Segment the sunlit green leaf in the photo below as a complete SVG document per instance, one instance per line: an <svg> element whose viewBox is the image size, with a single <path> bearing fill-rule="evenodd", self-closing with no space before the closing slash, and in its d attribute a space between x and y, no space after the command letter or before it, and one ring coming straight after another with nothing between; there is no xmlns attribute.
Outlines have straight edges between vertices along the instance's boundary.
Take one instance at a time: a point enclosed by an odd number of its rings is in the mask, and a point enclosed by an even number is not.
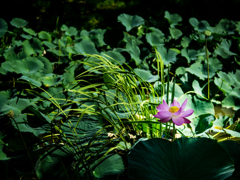
<svg viewBox="0 0 240 180"><path fill-rule="evenodd" d="M144 44L143 43L138 36L138 38L134 37L136 36L131 35L126 32L123 32L124 36L123 41L131 44L133 40L134 41L135 41L137 46L139 46L140 44Z"/></svg>
<svg viewBox="0 0 240 180"><path fill-rule="evenodd" d="M145 22L143 18L139 16L136 15L132 16L127 14L122 14L118 16L118 22L120 22L125 26L127 31L129 31L133 28L144 24Z"/></svg>
<svg viewBox="0 0 240 180"><path fill-rule="evenodd" d="M76 36L78 32L76 28L75 27L71 27L67 29L65 33L66 35L71 36Z"/></svg>
<svg viewBox="0 0 240 180"><path fill-rule="evenodd" d="M158 29L153 27L148 28L154 32L147 33L146 36L147 42L152 46L159 46L164 45L164 39L165 39L164 35L161 30Z"/></svg>
<svg viewBox="0 0 240 180"><path fill-rule="evenodd" d="M219 43L217 48L216 48L214 52L224 58L228 58L230 56L235 55L237 54L232 52L231 53L230 48L232 44L231 40L227 41L228 40L224 39L219 46Z"/></svg>
<svg viewBox="0 0 240 180"><path fill-rule="evenodd" d="M152 82L154 82L158 80L159 78L159 76L157 75L152 75L150 71L148 71L140 69L135 68L134 71L143 81Z"/></svg>
<svg viewBox="0 0 240 180"><path fill-rule="evenodd" d="M140 50L138 46L137 46L135 41L133 39L131 43L127 43L126 45L127 53L128 51L131 57L135 62L137 66L141 63L142 60L140 58Z"/></svg>
<svg viewBox="0 0 240 180"><path fill-rule="evenodd" d="M192 124L195 124L191 126L193 127L194 125L193 132L194 130L196 134L198 134L202 133L212 127L213 123L215 119L214 115L210 114L205 114L194 118L193 120L192 118Z"/></svg>
<svg viewBox="0 0 240 180"><path fill-rule="evenodd" d="M177 53L177 52L171 49L168 49L168 51L165 47L161 46L159 46L158 45L157 50L160 54L164 63L164 65L169 65L167 64L176 62L177 58L176 59Z"/></svg>
<svg viewBox="0 0 240 180"><path fill-rule="evenodd" d="M191 61L192 60L196 60L198 58L198 54L196 50L192 49L187 49L185 48L181 50L181 55L185 57L187 60L189 64Z"/></svg>
<svg viewBox="0 0 240 180"><path fill-rule="evenodd" d="M239 88L235 88L235 90L234 88L230 94L229 94L223 99L222 104L223 107L232 108L235 110L236 110L240 109L240 95L239 97L240 92Z"/></svg>
<svg viewBox="0 0 240 180"><path fill-rule="evenodd" d="M191 42L191 39L187 38L189 37L184 36L183 38L182 36L181 44L183 48L187 48L188 47L190 42Z"/></svg>
<svg viewBox="0 0 240 180"><path fill-rule="evenodd" d="M38 37L41 39L46 40L50 42L52 41L51 35L47 32L46 31L42 31L38 33Z"/></svg>
<svg viewBox="0 0 240 180"><path fill-rule="evenodd" d="M76 43L74 46L74 50L75 50L77 54L83 54L81 55L88 54L99 54L99 52L97 51L93 42L88 40L83 40L79 43Z"/></svg>
<svg viewBox="0 0 240 180"><path fill-rule="evenodd" d="M35 31L30 28L23 28L24 31L31 35L36 36L37 32L36 34Z"/></svg>
<svg viewBox="0 0 240 180"><path fill-rule="evenodd" d="M26 76L20 76L22 77L18 78L20 80L24 80L36 86L40 86L39 87L41 86L41 82L35 80Z"/></svg>
<svg viewBox="0 0 240 180"><path fill-rule="evenodd" d="M22 34L20 36L26 39L29 39L27 40L34 38L30 35Z"/></svg>
<svg viewBox="0 0 240 180"><path fill-rule="evenodd" d="M182 33L179 29L173 28L169 28L170 32L171 35L173 39L178 39L181 35L182 37Z"/></svg>
<svg viewBox="0 0 240 180"><path fill-rule="evenodd" d="M108 59L108 60L114 64L118 64L118 63L122 65L124 63L125 63L126 60L124 56L121 54L117 52L113 51L106 51L108 52L100 53L104 55L104 58Z"/></svg>
<svg viewBox="0 0 240 180"><path fill-rule="evenodd" d="M165 16L166 20L167 18L170 24L170 27L172 28L176 27L174 26L179 24L178 23L182 21L182 19L180 15L176 14L171 14L167 11L165 11L165 13L164 18Z"/></svg>

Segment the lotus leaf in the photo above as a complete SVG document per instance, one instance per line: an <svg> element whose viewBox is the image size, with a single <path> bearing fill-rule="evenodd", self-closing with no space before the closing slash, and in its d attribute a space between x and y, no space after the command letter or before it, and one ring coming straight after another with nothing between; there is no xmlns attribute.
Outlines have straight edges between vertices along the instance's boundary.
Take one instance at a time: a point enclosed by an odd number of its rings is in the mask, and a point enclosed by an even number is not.
<svg viewBox="0 0 240 180"><path fill-rule="evenodd" d="M159 78L159 76L157 75L152 75L150 71L143 70L141 69L135 68L134 71L143 81L152 82L154 82L158 80Z"/></svg>
<svg viewBox="0 0 240 180"><path fill-rule="evenodd" d="M121 22L126 28L127 32L129 32L132 28L145 24L145 22L143 18L139 16L135 15L133 16L126 14L122 14L118 16L118 22Z"/></svg>
<svg viewBox="0 0 240 180"><path fill-rule="evenodd" d="M39 60L35 57L27 57L27 58L20 60L14 61L16 62L12 64L12 66L16 73L20 73L22 74L30 77L38 72L39 72L44 69L44 64Z"/></svg>
<svg viewBox="0 0 240 180"><path fill-rule="evenodd" d="M239 169L240 171L240 159L238 151L239 153L240 151L240 147L238 143L233 141L224 141L220 143L219 143L228 153L234 163L235 169L235 170L232 176L234 180L235 179L238 179L240 176Z"/></svg>
<svg viewBox="0 0 240 180"><path fill-rule="evenodd" d="M74 45L74 49L76 52L76 54L81 54L83 55L88 54L92 55L93 54L99 54L99 52L97 51L93 42L88 40L83 40L79 43L77 43Z"/></svg>
<svg viewBox="0 0 240 180"><path fill-rule="evenodd" d="M177 52L171 49L168 49L168 51L165 47L161 46L158 46L157 49L158 53L159 52L164 63L164 65L169 65L167 64L176 62L177 58L176 59L177 53Z"/></svg>
<svg viewBox="0 0 240 180"><path fill-rule="evenodd" d="M44 31L42 31L38 33L38 37L41 39L47 40L49 42L53 41L52 40L51 36L48 32Z"/></svg>
<svg viewBox="0 0 240 180"><path fill-rule="evenodd" d="M64 147L60 147L60 148L56 149L58 148L48 150L42 157L40 157L36 164L36 172L37 174L40 179L46 179L50 178L55 179L66 179L68 178L67 171L74 167L72 167L72 166L74 154L68 149Z"/></svg>
<svg viewBox="0 0 240 180"><path fill-rule="evenodd" d="M198 58L198 52L196 50L184 48L184 49L181 50L181 55L187 59L188 63L190 63L192 59L193 60L199 59Z"/></svg>
<svg viewBox="0 0 240 180"><path fill-rule="evenodd" d="M226 82L222 79L220 78L215 77L214 80L215 85L219 86L218 87L225 95L230 93L232 91L232 87Z"/></svg>
<svg viewBox="0 0 240 180"><path fill-rule="evenodd" d="M131 57L135 62L136 65L138 66L141 62L142 60L140 58L140 50L138 46L136 45L136 41L132 40L132 41L131 43L127 43L126 46L127 53L128 51Z"/></svg>
<svg viewBox="0 0 240 180"><path fill-rule="evenodd" d="M102 162L94 169L93 174L96 178L107 178L109 176L117 175L123 172L124 172L124 167L125 169L121 156L117 154L114 155L110 156L109 156L102 161L104 162Z"/></svg>
<svg viewBox="0 0 240 180"><path fill-rule="evenodd" d="M31 78L27 76L20 76L22 77L18 78L20 80L24 80L36 86L40 87L42 84L42 83Z"/></svg>
<svg viewBox="0 0 240 180"><path fill-rule="evenodd" d="M234 32L236 29L236 25L234 21L230 21L226 19L221 19L217 26L216 25L217 33L226 34L234 34Z"/></svg>
<svg viewBox="0 0 240 180"><path fill-rule="evenodd" d="M8 25L5 20L4 20L0 18L0 38L4 36L7 31L8 27Z"/></svg>
<svg viewBox="0 0 240 180"><path fill-rule="evenodd" d="M215 119L214 115L210 114L206 114L193 118L195 119L192 119L191 125L193 132L196 132L194 133L199 134L205 132L205 131L210 129L211 128L213 123Z"/></svg>
<svg viewBox="0 0 240 180"><path fill-rule="evenodd" d="M36 36L37 32L36 34L35 31L30 28L23 28L23 32L24 31L29 34L35 36Z"/></svg>
<svg viewBox="0 0 240 180"><path fill-rule="evenodd" d="M62 74L61 76L53 74L47 74L46 76L42 78L42 81L45 86L49 87L53 86L57 86L62 80Z"/></svg>
<svg viewBox="0 0 240 180"><path fill-rule="evenodd" d="M183 48L187 48L189 45L191 41L192 40L187 37L185 35L183 38L182 36L181 44Z"/></svg>
<svg viewBox="0 0 240 180"><path fill-rule="evenodd" d="M63 93L63 88L61 87L49 87L51 88L47 89L47 92L44 92L40 94L49 99L56 104L57 103L62 104L66 102L66 98L64 94Z"/></svg>
<svg viewBox="0 0 240 180"><path fill-rule="evenodd" d="M190 18L189 21L192 26L193 26L196 31L203 32L207 30L211 29L211 28L208 22L206 21L200 21L200 22L195 18Z"/></svg>
<svg viewBox="0 0 240 180"><path fill-rule="evenodd" d="M143 43L140 39L140 37L136 38L135 36L131 35L126 32L123 32L124 36L123 41L128 43L131 44L132 44L132 41L134 41L137 47L138 46L141 44L143 44Z"/></svg>
<svg viewBox="0 0 240 180"><path fill-rule="evenodd" d="M239 95L240 93L240 89L238 88L234 88L230 94L229 94L223 99L222 104L223 107L232 108L235 110L236 110L240 109L240 99Z"/></svg>
<svg viewBox="0 0 240 180"><path fill-rule="evenodd" d="M76 28L74 27L70 27L66 30L65 34L69 36L76 36L78 32Z"/></svg>
<svg viewBox="0 0 240 180"><path fill-rule="evenodd" d="M2 106L1 110L1 114L3 115L6 114L12 110L14 115L13 117L15 118L19 116L20 115L22 110L23 110L31 104L31 102L27 99L26 99L15 97L15 98L8 100L8 102Z"/></svg>
<svg viewBox="0 0 240 180"><path fill-rule="evenodd" d="M22 28L28 24L28 21L25 20L20 18L13 18L11 22L10 23L11 25L17 27L18 28Z"/></svg>
<svg viewBox="0 0 240 180"><path fill-rule="evenodd" d="M164 39L165 41L164 33L162 33L162 31L156 28L152 27L148 28L154 32L147 33L146 36L147 42L152 46L160 46L164 45Z"/></svg>
<svg viewBox="0 0 240 180"><path fill-rule="evenodd" d="M182 32L178 29L174 28L169 28L170 33L173 39L177 39L182 36Z"/></svg>
<svg viewBox="0 0 240 180"><path fill-rule="evenodd" d="M215 50L214 52L219 55L225 59L229 57L230 56L235 55L237 54L232 52L231 53L230 48L232 44L231 40L227 41L226 39L223 39L220 45L218 43L218 46Z"/></svg>
<svg viewBox="0 0 240 180"><path fill-rule="evenodd" d="M57 47L57 46L47 41L43 41L43 44L47 46L48 48L52 49Z"/></svg>
<svg viewBox="0 0 240 180"><path fill-rule="evenodd" d="M172 142L162 139L157 139L156 138L147 140L145 139L140 139L134 146L131 150L128 157L128 174L131 179L147 179L151 180L162 179L210 179L223 180L231 176L235 170L234 165L231 159L228 154L216 141L206 138L202 138L198 139L194 138L189 139L185 138L177 139L176 141Z"/></svg>
<svg viewBox="0 0 240 180"><path fill-rule="evenodd" d="M171 14L167 11L165 11L165 13L164 18L165 16L166 20L167 18L170 24L170 27L172 28L176 27L174 26L179 24L178 23L182 21L182 19L180 15L176 14Z"/></svg>
<svg viewBox="0 0 240 180"><path fill-rule="evenodd" d="M108 51L100 54L104 55L102 56L114 64L119 64L123 65L121 64L125 63L126 60L124 56L120 53L113 51Z"/></svg>

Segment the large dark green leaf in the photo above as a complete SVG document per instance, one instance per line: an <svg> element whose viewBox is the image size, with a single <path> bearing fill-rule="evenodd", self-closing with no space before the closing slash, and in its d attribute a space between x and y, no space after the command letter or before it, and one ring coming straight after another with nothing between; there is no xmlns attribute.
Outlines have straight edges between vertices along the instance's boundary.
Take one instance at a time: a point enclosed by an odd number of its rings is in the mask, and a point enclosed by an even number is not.
<svg viewBox="0 0 240 180"><path fill-rule="evenodd" d="M232 108L235 110L236 110L240 109L240 98L239 93L240 95L240 90L239 88L235 88L235 90L234 88L230 94L229 94L223 99L222 104L223 107Z"/></svg>
<svg viewBox="0 0 240 180"><path fill-rule="evenodd" d="M189 21L192 26L193 26L196 31L203 32L211 28L208 22L206 21L200 21L200 22L195 18L190 18Z"/></svg>
<svg viewBox="0 0 240 180"><path fill-rule="evenodd" d="M43 83L46 87L57 86L55 85L59 84L62 79L62 75L50 74L48 74L41 79Z"/></svg>
<svg viewBox="0 0 240 180"><path fill-rule="evenodd" d="M229 177L233 174L234 170L234 165L229 156L227 152L215 141L210 139L205 138L195 139L196 138L189 139L185 138L183 139L177 139L176 141L172 142L162 139L152 139L148 140L144 139L140 139L131 150L128 159L128 174L131 179L150 180L163 179L169 180L176 179L182 180L191 179L210 179L223 180Z"/></svg>
<svg viewBox="0 0 240 180"><path fill-rule="evenodd" d="M193 128L193 132L194 130L196 134L198 134L202 133L212 127L213 123L215 119L214 115L210 114L203 114L205 115L201 115L197 117L195 117L192 121L191 125Z"/></svg>
<svg viewBox="0 0 240 180"><path fill-rule="evenodd" d="M17 27L18 28L22 28L28 24L28 21L25 20L20 18L13 18L11 22L10 23L11 25Z"/></svg>
<svg viewBox="0 0 240 180"><path fill-rule="evenodd" d="M198 54L196 50L184 48L184 49L181 50L181 55L184 56L187 60L189 64L191 61L192 60L196 60L198 57L197 58Z"/></svg>
<svg viewBox="0 0 240 180"><path fill-rule="evenodd" d="M0 18L0 38L4 36L7 31L8 27L8 25L5 20L4 20Z"/></svg>
<svg viewBox="0 0 240 180"><path fill-rule="evenodd" d="M214 80L215 86L216 84L218 88L225 94L230 93L232 91L232 87L226 82L222 79L220 78L215 77Z"/></svg>
<svg viewBox="0 0 240 180"><path fill-rule="evenodd" d="M21 76L21 77L17 79L22 80L24 80L36 86L40 86L39 87L43 84L42 83L31 78L27 76Z"/></svg>
<svg viewBox="0 0 240 180"><path fill-rule="evenodd" d="M65 33L66 35L71 36L76 36L78 32L76 28L74 27L70 27L70 29L69 27Z"/></svg>
<svg viewBox="0 0 240 180"><path fill-rule="evenodd" d="M132 16L127 14L122 14L118 16L118 22L120 22L125 26L127 31L129 31L134 27L136 27L144 24L145 22L143 18L141 17L136 15Z"/></svg>
<svg viewBox="0 0 240 180"><path fill-rule="evenodd" d="M164 65L169 65L167 64L176 62L177 58L176 57L178 53L175 51L171 49L168 49L168 51L165 47L161 46L159 46L158 45L157 50L160 54L164 63Z"/></svg>
<svg viewBox="0 0 240 180"><path fill-rule="evenodd" d="M230 85L236 87L240 87L240 70L237 69L235 73L235 74L232 72L228 72L228 74L224 72L220 71L221 72L217 73L220 78L225 82Z"/></svg>
<svg viewBox="0 0 240 180"><path fill-rule="evenodd" d="M94 42L97 47L101 47L107 44L104 42L104 35L106 31L106 29L94 29L90 31L89 34L89 38L92 39L90 40Z"/></svg>
<svg viewBox="0 0 240 180"><path fill-rule="evenodd" d="M63 93L63 88L61 87L51 87L46 91L49 93L44 92L40 94L46 97L46 98L51 99L52 102L57 103L55 102L62 104L60 103L64 103L66 102L66 98L64 94Z"/></svg>
<svg viewBox="0 0 240 180"><path fill-rule="evenodd" d="M220 21L215 28L214 27L211 31L214 33L226 35L230 34L234 34L234 32L236 29L236 23L233 21L232 21L225 19L221 19Z"/></svg>
<svg viewBox="0 0 240 180"><path fill-rule="evenodd" d="M136 45L139 46L140 44L144 44L143 43L140 39L141 37L136 38L135 36L131 35L126 32L123 32L124 37L123 40L123 41L131 44L133 40L134 42L135 40Z"/></svg>
<svg viewBox="0 0 240 180"><path fill-rule="evenodd" d="M230 48L232 44L231 40L227 41L228 40L224 39L219 46L219 43L217 48L216 48L214 52L224 58L228 58L230 56L235 55L237 54L232 52L231 53Z"/></svg>
<svg viewBox="0 0 240 180"><path fill-rule="evenodd" d="M233 179L235 180L239 179L240 175L240 158L239 154L240 150L240 146L237 142L231 141L224 141L220 143L220 144L228 153L234 163L235 170L232 176Z"/></svg>
<svg viewBox="0 0 240 180"><path fill-rule="evenodd" d="M118 64L118 63L122 65L124 62L125 64L126 59L125 58L121 53L114 51L108 51L100 54L103 54L103 57L107 59L114 64Z"/></svg>
<svg viewBox="0 0 240 180"><path fill-rule="evenodd" d="M178 23L182 21L182 19L180 15L176 14L171 14L167 11L165 11L165 13L164 17L169 20L167 21L170 23L170 27L172 28L176 27L174 26L179 24Z"/></svg>
<svg viewBox="0 0 240 180"><path fill-rule="evenodd" d="M148 71L141 69L135 68L134 71L143 81L152 82L154 82L158 80L159 78L159 76L157 75L152 75L150 71Z"/></svg>
<svg viewBox="0 0 240 180"><path fill-rule="evenodd" d="M99 52L97 51L93 42L88 40L83 40L79 43L76 43L74 46L74 50L75 50L77 54L81 54L83 55L88 54L92 55L93 54L99 54Z"/></svg>
<svg viewBox="0 0 240 180"><path fill-rule="evenodd" d="M191 38L190 40L189 38L185 36L183 37L182 38L181 44L183 48L187 48L188 47L190 42L191 42Z"/></svg>
<svg viewBox="0 0 240 180"><path fill-rule="evenodd" d="M44 66L44 64L39 60L35 57L28 57L22 60L17 60L13 65L13 69L14 67L15 72L23 74L30 77L36 73L42 70Z"/></svg>
<svg viewBox="0 0 240 180"><path fill-rule="evenodd" d="M27 99L25 99L16 97L14 98L9 100L6 104L2 106L1 110L1 114L5 114L12 110L14 115L13 117L15 118L19 116L20 115L22 110L23 110L32 103Z"/></svg>
<svg viewBox="0 0 240 180"><path fill-rule="evenodd" d="M47 41L51 42L52 40L51 36L48 32L44 31L42 31L38 33L38 37L41 39L47 40Z"/></svg>
<svg viewBox="0 0 240 180"><path fill-rule="evenodd" d="M131 57L135 62L136 65L138 66L141 62L142 60L140 58L140 50L138 46L136 45L136 41L132 40L132 41L131 43L127 43L126 46L127 53L128 51Z"/></svg>
<svg viewBox="0 0 240 180"><path fill-rule="evenodd" d="M36 34L35 31L30 28L23 28L23 32L24 31L29 34L35 36L36 36L37 32Z"/></svg>
<svg viewBox="0 0 240 180"><path fill-rule="evenodd" d="M181 35L182 37L182 32L178 29L174 28L169 28L170 33L173 39L178 39Z"/></svg>
<svg viewBox="0 0 240 180"><path fill-rule="evenodd" d="M102 163L101 163L94 169L93 174L96 178L103 178L108 176L117 175L123 172L125 168L121 157L117 154L116 154L114 155L113 155L104 159Z"/></svg>
<svg viewBox="0 0 240 180"><path fill-rule="evenodd" d="M203 80L207 78L208 78L208 70L207 63L202 64L198 62L197 62L193 64L188 68L186 68L186 72L187 71ZM216 72L222 68L222 64L215 58L210 58L209 61L209 78L212 78L214 76Z"/></svg>
<svg viewBox="0 0 240 180"><path fill-rule="evenodd" d="M36 172L38 176L41 180L48 179L68 179L67 171L71 169L73 160L73 152L70 151L66 148L62 147L58 149L49 150L41 157L39 159L36 164Z"/></svg>
<svg viewBox="0 0 240 180"><path fill-rule="evenodd" d="M33 38L33 42L31 43L27 40L26 39L23 43L23 47L24 51L25 52L29 55L38 54L36 53L42 54L44 49L42 45L42 43L39 39L35 38Z"/></svg>
<svg viewBox="0 0 240 180"><path fill-rule="evenodd" d="M146 36L147 42L152 46L160 46L164 45L164 39L165 39L164 35L161 30L158 29L153 27L148 28L154 32L147 33Z"/></svg>

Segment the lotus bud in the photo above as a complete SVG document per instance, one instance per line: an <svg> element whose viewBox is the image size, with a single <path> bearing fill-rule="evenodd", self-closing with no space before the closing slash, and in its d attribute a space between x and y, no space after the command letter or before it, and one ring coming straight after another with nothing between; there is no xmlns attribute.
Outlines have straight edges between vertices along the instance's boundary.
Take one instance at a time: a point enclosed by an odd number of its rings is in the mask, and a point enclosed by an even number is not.
<svg viewBox="0 0 240 180"><path fill-rule="evenodd" d="M210 35L211 37L211 32L208 30L207 29L204 33L205 35L209 37Z"/></svg>

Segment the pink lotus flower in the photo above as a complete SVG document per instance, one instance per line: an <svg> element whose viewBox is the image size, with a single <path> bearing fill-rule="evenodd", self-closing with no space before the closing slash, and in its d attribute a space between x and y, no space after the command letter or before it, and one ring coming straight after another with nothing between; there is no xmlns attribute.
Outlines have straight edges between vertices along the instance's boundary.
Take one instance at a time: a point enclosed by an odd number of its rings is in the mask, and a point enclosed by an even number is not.
<svg viewBox="0 0 240 180"><path fill-rule="evenodd" d="M161 104L156 108L158 111L159 112L155 115L153 116L160 119L159 122L165 123L166 122L170 121L170 120L178 126L182 125L183 123L188 124L192 122L185 117L187 117L193 114L193 109L191 109L184 111L185 108L187 103L187 98L183 103L181 107L180 108L180 104L175 100L174 101L169 107L165 101L163 99L163 104Z"/></svg>

